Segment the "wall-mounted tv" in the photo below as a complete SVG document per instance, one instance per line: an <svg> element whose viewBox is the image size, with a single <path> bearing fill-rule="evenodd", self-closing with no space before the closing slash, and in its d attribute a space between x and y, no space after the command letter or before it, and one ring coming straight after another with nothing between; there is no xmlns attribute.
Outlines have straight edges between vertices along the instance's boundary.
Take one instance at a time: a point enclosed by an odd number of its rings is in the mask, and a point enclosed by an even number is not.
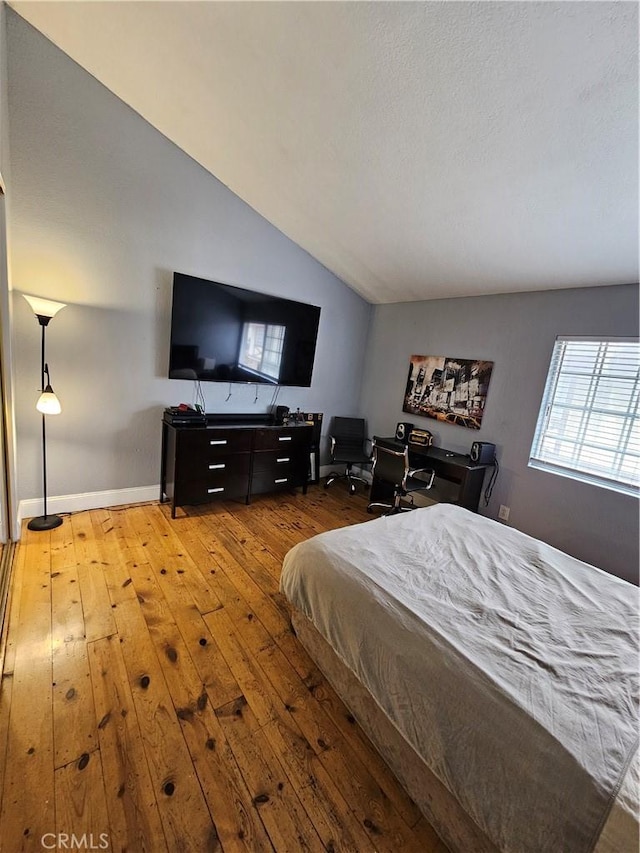
<svg viewBox="0 0 640 853"><path fill-rule="evenodd" d="M320 307L175 272L173 279L173 295L171 325L169 378L227 382L262 383L284 386L310 386L311 382L320 314Z"/></svg>

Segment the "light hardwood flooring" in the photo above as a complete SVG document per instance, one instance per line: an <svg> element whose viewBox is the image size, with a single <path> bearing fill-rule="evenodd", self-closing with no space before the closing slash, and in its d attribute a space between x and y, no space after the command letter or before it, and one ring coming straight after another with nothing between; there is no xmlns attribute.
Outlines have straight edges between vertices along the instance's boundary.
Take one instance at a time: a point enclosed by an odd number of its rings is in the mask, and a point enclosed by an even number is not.
<svg viewBox="0 0 640 853"><path fill-rule="evenodd" d="M404 792L290 630L287 603L277 589L281 562L289 547L321 531L369 519L363 495L350 496L336 483L330 490L312 486L307 494L265 496L248 505L230 502L189 509L171 521L168 507L152 504L71 514L55 531L40 533L25 531L14 561L0 702L0 848L7 853L53 849L91 849L161 853L215 851L410 851L445 853L445 847Z"/></svg>

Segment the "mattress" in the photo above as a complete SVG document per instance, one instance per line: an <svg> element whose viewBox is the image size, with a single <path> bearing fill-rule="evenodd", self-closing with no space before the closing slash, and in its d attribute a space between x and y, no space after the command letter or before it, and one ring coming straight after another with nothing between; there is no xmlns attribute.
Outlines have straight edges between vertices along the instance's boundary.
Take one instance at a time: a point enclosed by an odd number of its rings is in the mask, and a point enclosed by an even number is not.
<svg viewBox="0 0 640 853"><path fill-rule="evenodd" d="M453 506L441 504L323 534L296 546L285 559L280 587L295 607L302 611L374 698L386 716L499 850L532 853L561 850L588 853L606 843L637 850L637 791L632 784L637 743L638 697L637 589L523 534Z"/></svg>

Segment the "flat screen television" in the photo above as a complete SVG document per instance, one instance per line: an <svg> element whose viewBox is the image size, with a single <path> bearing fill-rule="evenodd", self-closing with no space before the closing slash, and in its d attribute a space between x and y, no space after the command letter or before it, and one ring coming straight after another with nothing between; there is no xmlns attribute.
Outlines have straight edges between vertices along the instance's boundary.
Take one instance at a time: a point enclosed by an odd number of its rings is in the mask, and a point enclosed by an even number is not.
<svg viewBox="0 0 640 853"><path fill-rule="evenodd" d="M320 313L319 307L246 289L174 272L171 325L169 378L227 382L262 383L284 386L310 386L313 368Z"/></svg>

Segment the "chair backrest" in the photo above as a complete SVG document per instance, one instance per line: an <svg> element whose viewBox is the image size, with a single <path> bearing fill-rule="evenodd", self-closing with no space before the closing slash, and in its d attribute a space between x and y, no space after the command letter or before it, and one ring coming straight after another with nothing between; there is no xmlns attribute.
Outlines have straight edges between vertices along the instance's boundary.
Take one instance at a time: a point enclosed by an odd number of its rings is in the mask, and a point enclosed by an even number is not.
<svg viewBox="0 0 640 853"><path fill-rule="evenodd" d="M372 472L372 476L386 483L391 484L395 487L401 487L405 476L409 469L408 446L405 445L403 450L394 450L377 443L374 436L373 450L374 458Z"/></svg>
<svg viewBox="0 0 640 853"><path fill-rule="evenodd" d="M329 433L335 443L335 450L343 454L349 451L357 451L358 455L362 455L366 436L366 424L364 419L334 416L331 421L330 431Z"/></svg>
<svg viewBox="0 0 640 853"><path fill-rule="evenodd" d="M343 439L364 442L366 435L365 419L334 416L331 420L330 435L337 439Z"/></svg>

